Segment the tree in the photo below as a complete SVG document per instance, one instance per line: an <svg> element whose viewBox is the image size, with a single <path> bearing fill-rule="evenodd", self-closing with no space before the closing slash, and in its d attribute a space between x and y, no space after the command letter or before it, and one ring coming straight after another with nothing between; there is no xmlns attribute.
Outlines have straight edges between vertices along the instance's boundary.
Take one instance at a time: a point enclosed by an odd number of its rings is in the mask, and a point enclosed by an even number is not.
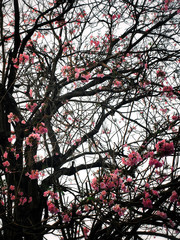
<svg viewBox="0 0 180 240"><path fill-rule="evenodd" d="M0 208L0 216L1 222L0 239L23 240L43 240L50 233L62 239L132 239L137 240L150 238L156 236L168 239L180 239L180 196L179 131L180 115L179 111L180 97L179 70L179 0L104 0L75 1L12 0L2 0L0 3L1 47L0 122L0 152L1 156L0 171L1 175Z"/></svg>

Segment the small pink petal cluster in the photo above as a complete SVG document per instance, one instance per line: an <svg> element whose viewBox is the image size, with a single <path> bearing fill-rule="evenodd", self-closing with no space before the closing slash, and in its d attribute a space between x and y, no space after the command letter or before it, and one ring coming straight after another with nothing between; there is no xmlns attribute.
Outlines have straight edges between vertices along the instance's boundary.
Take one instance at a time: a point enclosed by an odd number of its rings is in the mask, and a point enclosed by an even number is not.
<svg viewBox="0 0 180 240"><path fill-rule="evenodd" d="M9 161L6 161L2 163L4 167L9 167L10 165Z"/></svg>
<svg viewBox="0 0 180 240"><path fill-rule="evenodd" d="M3 155L3 156L5 160L8 156L8 152L6 150Z"/></svg>
<svg viewBox="0 0 180 240"><path fill-rule="evenodd" d="M178 199L178 195L176 191L173 191L171 196L170 199L171 202L176 202Z"/></svg>
<svg viewBox="0 0 180 240"><path fill-rule="evenodd" d="M96 48L100 49L98 47L100 44L100 42L95 40L92 40L91 38L90 43L92 46L94 43L95 48Z"/></svg>
<svg viewBox="0 0 180 240"><path fill-rule="evenodd" d="M19 118L11 112L10 113L7 117L8 117L8 122L10 123L14 121L15 122L19 122Z"/></svg>
<svg viewBox="0 0 180 240"><path fill-rule="evenodd" d="M160 141L155 145L156 149L157 152L163 156L168 156L174 153L174 146L173 142L167 143L165 140L165 139L161 141Z"/></svg>
<svg viewBox="0 0 180 240"><path fill-rule="evenodd" d="M173 115L172 118L172 120L177 121L175 120L180 120L180 114L179 116L175 115Z"/></svg>
<svg viewBox="0 0 180 240"><path fill-rule="evenodd" d="M81 72L85 70L85 68L79 68L75 67L74 72L75 70L74 75L75 73L75 79L78 79L80 75Z"/></svg>
<svg viewBox="0 0 180 240"><path fill-rule="evenodd" d="M166 75L166 74L163 70L159 69L156 71L156 76L159 77L165 77Z"/></svg>
<svg viewBox="0 0 180 240"><path fill-rule="evenodd" d="M35 140L37 143L40 141L40 135L37 133L33 133L31 134L27 137L26 138L25 143L26 141L26 144L32 147L34 145L32 144Z"/></svg>
<svg viewBox="0 0 180 240"><path fill-rule="evenodd" d="M42 122L35 127L32 129L36 132L34 133L43 134L44 134L48 132L47 128L46 128L44 123Z"/></svg>
<svg viewBox="0 0 180 240"><path fill-rule="evenodd" d="M54 191L49 190L45 191L43 195L45 197L49 197L50 195L51 199L47 201L48 210L53 214L58 214L56 213L60 212L58 208L56 207L52 201L53 200L57 200L59 199L58 194L53 192Z"/></svg>
<svg viewBox="0 0 180 240"><path fill-rule="evenodd" d="M12 60L14 64L15 69L16 68L19 68L19 64L28 62L29 60L29 55L28 55L25 53L19 55L19 59L17 58L14 59L14 57Z"/></svg>
<svg viewBox="0 0 180 240"><path fill-rule="evenodd" d="M62 214L63 222L67 223L71 221L71 217L67 214Z"/></svg>
<svg viewBox="0 0 180 240"><path fill-rule="evenodd" d="M168 96L169 98L173 96L173 87L171 86L164 86L163 88L163 92L167 98Z"/></svg>
<svg viewBox="0 0 180 240"><path fill-rule="evenodd" d="M28 175L31 180L38 179L39 177L39 171L37 170L31 170L31 174L27 174L27 177Z"/></svg>
<svg viewBox="0 0 180 240"><path fill-rule="evenodd" d="M161 167L164 165L156 159L152 158L150 158L149 162L149 166L155 166L155 168Z"/></svg>
<svg viewBox="0 0 180 240"><path fill-rule="evenodd" d="M30 111L31 112L33 112L37 105L37 103L33 103L29 104L27 102L26 107L26 109Z"/></svg>
<svg viewBox="0 0 180 240"><path fill-rule="evenodd" d="M72 74L71 67L67 65L65 66L63 66L61 70L63 76L66 77L67 77L67 81L69 82L69 78Z"/></svg>
<svg viewBox="0 0 180 240"><path fill-rule="evenodd" d="M152 208L152 202L150 198L143 198L143 203L142 201L144 208Z"/></svg>
<svg viewBox="0 0 180 240"><path fill-rule="evenodd" d="M45 191L43 195L44 197L48 197L49 196L53 199L58 200L59 199L58 194L53 192L54 191L49 190L47 191Z"/></svg>
<svg viewBox="0 0 180 240"><path fill-rule="evenodd" d="M27 198L25 197L21 197L19 200L19 204L17 205L22 205L22 206L27 202Z"/></svg>
<svg viewBox="0 0 180 240"><path fill-rule="evenodd" d="M50 200L47 202L48 209L52 214L56 214L60 211L59 210Z"/></svg>
<svg viewBox="0 0 180 240"><path fill-rule="evenodd" d="M89 82L90 77L91 79L91 74L88 72L87 74L83 74L80 76L86 80L82 80L80 81L84 83Z"/></svg>
<svg viewBox="0 0 180 240"><path fill-rule="evenodd" d="M119 204L115 204L112 208L113 211L118 213L119 216L123 216L125 211L126 211L126 208L121 208Z"/></svg>
<svg viewBox="0 0 180 240"><path fill-rule="evenodd" d="M102 74L100 73L98 73L97 76L99 78L103 78L104 76L103 72Z"/></svg>
<svg viewBox="0 0 180 240"><path fill-rule="evenodd" d="M15 138L16 140L16 135L10 135L12 136L8 138L8 142L12 142Z"/></svg>
<svg viewBox="0 0 180 240"><path fill-rule="evenodd" d="M122 82L117 80L116 78L113 83L115 88L116 86L117 88L122 86Z"/></svg>
<svg viewBox="0 0 180 240"><path fill-rule="evenodd" d="M162 217L160 218L166 219L167 218L167 214L163 212L158 211L157 210L156 215Z"/></svg>
<svg viewBox="0 0 180 240"><path fill-rule="evenodd" d="M14 185L10 185L9 189L12 191L16 190L15 189L15 186Z"/></svg>
<svg viewBox="0 0 180 240"><path fill-rule="evenodd" d="M128 159L122 158L122 162L124 165L131 166L137 165L138 163L142 161L142 159L139 153L137 152L132 151L128 156Z"/></svg>
<svg viewBox="0 0 180 240"><path fill-rule="evenodd" d="M87 235L89 231L89 229L85 227L83 227L83 233L86 240L87 238L88 235Z"/></svg>

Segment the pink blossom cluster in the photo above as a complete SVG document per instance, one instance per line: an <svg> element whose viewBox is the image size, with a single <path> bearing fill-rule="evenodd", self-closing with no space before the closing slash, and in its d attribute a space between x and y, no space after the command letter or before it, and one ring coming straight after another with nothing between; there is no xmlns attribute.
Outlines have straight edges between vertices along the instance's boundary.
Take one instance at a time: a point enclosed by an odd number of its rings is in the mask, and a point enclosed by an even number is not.
<svg viewBox="0 0 180 240"><path fill-rule="evenodd" d="M115 204L112 208L113 211L118 213L119 216L123 216L125 211L126 211L126 208L121 208L119 204Z"/></svg>
<svg viewBox="0 0 180 240"><path fill-rule="evenodd" d="M98 48L100 44L101 43L97 40L92 40L91 38L90 43L90 44L95 46L95 48Z"/></svg>
<svg viewBox="0 0 180 240"><path fill-rule="evenodd" d="M83 74L80 76L86 80L82 80L80 81L84 83L89 82L90 77L91 79L91 74L89 72L85 74Z"/></svg>
<svg viewBox="0 0 180 240"><path fill-rule="evenodd" d="M40 135L37 133L33 133L31 134L27 137L26 138L25 143L26 141L26 144L32 147L34 145L32 144L35 140L37 143L40 141Z"/></svg>
<svg viewBox="0 0 180 240"><path fill-rule="evenodd" d="M172 120L177 121L175 120L180 120L180 114L179 116L177 115L173 115L172 118Z"/></svg>
<svg viewBox="0 0 180 240"><path fill-rule="evenodd" d="M26 109L30 111L31 112L33 112L37 105L37 103L33 103L29 104L27 102L26 107Z"/></svg>
<svg viewBox="0 0 180 240"><path fill-rule="evenodd" d="M156 71L156 75L159 79L160 76L161 78L166 76L166 74L163 70L159 69Z"/></svg>
<svg viewBox="0 0 180 240"><path fill-rule="evenodd" d="M83 233L86 240L87 238L88 235L87 235L89 231L89 229L85 227L83 227Z"/></svg>
<svg viewBox="0 0 180 240"><path fill-rule="evenodd" d="M52 214L56 214L60 211L59 210L50 200L48 201L47 202L48 209Z"/></svg>
<svg viewBox="0 0 180 240"><path fill-rule="evenodd" d="M1 164L5 167L9 167L10 165L9 161L5 160L7 161L5 161Z"/></svg>
<svg viewBox="0 0 180 240"><path fill-rule="evenodd" d="M173 142L167 143L165 139L161 141L160 141L155 145L156 149L157 152L163 156L168 156L174 153L174 146Z"/></svg>
<svg viewBox="0 0 180 240"><path fill-rule="evenodd" d="M167 214L163 212L159 211L158 212L157 210L156 215L162 217L160 218L166 219L167 218Z"/></svg>
<svg viewBox="0 0 180 240"><path fill-rule="evenodd" d="M27 177L28 175L31 180L38 179L39 177L39 171L37 170L31 170L31 174L27 173L26 174Z"/></svg>
<svg viewBox="0 0 180 240"><path fill-rule="evenodd" d="M122 82L116 79L115 79L113 83L115 88L116 86L117 88L122 86Z"/></svg>
<svg viewBox="0 0 180 240"><path fill-rule="evenodd" d="M69 78L72 74L71 67L67 65L65 66L63 66L61 70L63 76L66 77L67 77L67 81L69 82Z"/></svg>
<svg viewBox="0 0 180 240"><path fill-rule="evenodd" d="M178 195L176 191L173 191L171 196L170 199L171 202L176 202L178 199Z"/></svg>
<svg viewBox="0 0 180 240"><path fill-rule="evenodd" d="M62 213L62 218L64 223L65 222L66 223L71 221L71 216L70 216L66 213L67 214Z"/></svg>
<svg viewBox="0 0 180 240"><path fill-rule="evenodd" d="M115 188L119 187L123 184L123 180L120 178L118 173L119 171L117 168L114 172L109 175L110 176L104 175L105 176L101 179L97 179L95 176L92 180L91 184L92 188L96 191L99 191L99 189L104 190L113 190Z"/></svg>
<svg viewBox="0 0 180 240"><path fill-rule="evenodd" d="M173 87L171 86L164 86L163 88L163 92L167 98L168 96L169 98L173 96Z"/></svg>
<svg viewBox="0 0 180 240"><path fill-rule="evenodd" d="M156 159L151 157L149 161L149 166L155 166L155 168L162 167L163 165L163 163L162 163Z"/></svg>
<svg viewBox="0 0 180 240"><path fill-rule="evenodd" d="M58 200L59 199L58 194L53 192L54 191L48 190L44 192L43 196L46 197L50 196L52 199Z"/></svg>
<svg viewBox="0 0 180 240"><path fill-rule="evenodd" d="M46 128L44 123L43 122L39 123L35 128L34 126L33 131L35 131L35 133L42 134L44 134L48 132L47 128Z"/></svg>
<svg viewBox="0 0 180 240"><path fill-rule="evenodd" d="M167 11L169 7L169 4L172 2L174 2L174 0L165 0L164 3L164 8L163 6L162 10Z"/></svg>
<svg viewBox="0 0 180 240"><path fill-rule="evenodd" d="M85 70L85 68L78 68L76 66L74 70L75 71L74 75L75 73L75 79L78 79L80 75L81 72Z"/></svg>
<svg viewBox="0 0 180 240"><path fill-rule="evenodd" d="M149 197L145 197L144 199L143 197L143 203L142 201L144 208L152 208L153 206L152 207L152 202L150 198Z"/></svg>
<svg viewBox="0 0 180 240"><path fill-rule="evenodd" d="M20 53L19 58L12 59L13 63L14 63L14 67L17 68L19 68L19 64L28 62L29 60L29 55L28 55L25 53L22 54L21 55Z"/></svg>
<svg viewBox="0 0 180 240"><path fill-rule="evenodd" d="M142 161L141 155L137 152L132 151L128 156L128 159L123 158L125 157L122 158L122 162L124 165L131 166L137 165L138 163Z"/></svg>
<svg viewBox="0 0 180 240"><path fill-rule="evenodd" d="M8 117L8 122L10 123L14 121L15 122L19 122L19 118L11 112L10 113L7 117Z"/></svg>

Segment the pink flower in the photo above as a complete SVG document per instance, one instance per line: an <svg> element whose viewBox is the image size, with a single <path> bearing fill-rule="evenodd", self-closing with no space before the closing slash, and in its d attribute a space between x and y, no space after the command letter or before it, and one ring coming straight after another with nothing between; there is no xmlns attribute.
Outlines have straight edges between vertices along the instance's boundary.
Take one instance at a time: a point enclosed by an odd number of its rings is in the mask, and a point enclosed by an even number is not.
<svg viewBox="0 0 180 240"><path fill-rule="evenodd" d="M171 196L170 199L171 202L176 202L178 199L178 195L176 191L173 191Z"/></svg>
<svg viewBox="0 0 180 240"><path fill-rule="evenodd" d="M174 153L174 146L173 142L168 143L164 140L166 139L163 140L158 142L155 147L156 147L156 151L162 155L163 156L168 156Z"/></svg>
<svg viewBox="0 0 180 240"><path fill-rule="evenodd" d="M152 190L152 194L155 196L159 197L159 195L158 191L154 190Z"/></svg>
<svg viewBox="0 0 180 240"><path fill-rule="evenodd" d="M19 122L19 118L11 112L10 113L7 117L8 117L8 122L11 123L12 121L17 122Z"/></svg>
<svg viewBox="0 0 180 240"><path fill-rule="evenodd" d="M89 229L85 227L83 227L83 231L85 238L86 239L87 239L87 235L89 231Z"/></svg>
<svg viewBox="0 0 180 240"><path fill-rule="evenodd" d="M142 159L139 153L137 152L133 152L135 151L131 152L128 156L128 158L126 161L125 158L122 158L122 160L123 164L129 166L133 166L138 164L138 162L142 161Z"/></svg>
<svg viewBox="0 0 180 240"><path fill-rule="evenodd" d="M63 215L63 221L66 222L70 222L71 219L68 214L64 214L66 215Z"/></svg>
<svg viewBox="0 0 180 240"><path fill-rule="evenodd" d="M104 74L102 74L98 73L97 76L97 77L102 78L104 77Z"/></svg>
<svg viewBox="0 0 180 240"><path fill-rule="evenodd" d="M126 181L128 182L132 182L132 178L130 177L128 177Z"/></svg>
<svg viewBox="0 0 180 240"><path fill-rule="evenodd" d="M44 134L48 132L47 128L46 128L44 123L42 122L38 124L36 128L34 126L33 130L37 133L42 134Z"/></svg>
<svg viewBox="0 0 180 240"><path fill-rule="evenodd" d="M26 104L26 109L30 111L31 112L33 112L37 105L38 104L35 103L31 104Z"/></svg>
<svg viewBox="0 0 180 240"><path fill-rule="evenodd" d="M19 201L19 204L17 205L23 205L27 202L27 198L25 197L21 197Z"/></svg>
<svg viewBox="0 0 180 240"><path fill-rule="evenodd" d="M29 174L29 178L32 180L37 179L39 178L39 174L38 170L32 170L30 176Z"/></svg>
<svg viewBox="0 0 180 240"><path fill-rule="evenodd" d="M6 167L10 166L10 165L9 161L6 161L2 163L4 167Z"/></svg>
<svg viewBox="0 0 180 240"><path fill-rule="evenodd" d="M55 214L59 212L59 210L60 209L56 208L56 206L50 201L47 202L48 208L48 210L53 214Z"/></svg>
<svg viewBox="0 0 180 240"><path fill-rule="evenodd" d="M89 209L88 205L85 205L84 207L84 211L87 212L89 212L90 208Z"/></svg>
<svg viewBox="0 0 180 240"><path fill-rule="evenodd" d="M164 86L163 89L164 94L168 97L172 97L173 95L173 87L171 86Z"/></svg>
<svg viewBox="0 0 180 240"><path fill-rule="evenodd" d="M114 84L115 87L119 87L122 86L122 82L115 79Z"/></svg>
<svg viewBox="0 0 180 240"><path fill-rule="evenodd" d="M119 204L116 204L116 205L112 207L112 210L116 212L120 211L120 209L121 209Z"/></svg>
<svg viewBox="0 0 180 240"><path fill-rule="evenodd" d="M100 183L100 188L103 189L107 188L106 187L106 184L103 182Z"/></svg>
<svg viewBox="0 0 180 240"><path fill-rule="evenodd" d="M107 193L104 189L101 193L102 196L106 196Z"/></svg>
<svg viewBox="0 0 180 240"><path fill-rule="evenodd" d="M167 217L167 214L163 212L157 211L156 214L157 215L164 219L168 218Z"/></svg>
<svg viewBox="0 0 180 240"><path fill-rule="evenodd" d="M15 195L12 195L11 193L10 197L13 202L15 199Z"/></svg>
<svg viewBox="0 0 180 240"><path fill-rule="evenodd" d="M172 118L175 122L177 120L180 119L180 116L173 115Z"/></svg>
<svg viewBox="0 0 180 240"><path fill-rule="evenodd" d="M80 216L82 214L81 210L77 210L76 213L76 214Z"/></svg>
<svg viewBox="0 0 180 240"><path fill-rule="evenodd" d="M6 150L3 155L4 158L7 158L8 156L8 154Z"/></svg>
<svg viewBox="0 0 180 240"><path fill-rule="evenodd" d="M165 77L166 73L160 69L156 71L157 78L158 77Z"/></svg>
<svg viewBox="0 0 180 240"><path fill-rule="evenodd" d="M95 176L92 180L91 185L92 188L97 191L99 190L99 187L97 185L97 178Z"/></svg>
<svg viewBox="0 0 180 240"><path fill-rule="evenodd" d="M112 210L118 213L119 217L120 216L124 215L124 213L126 209L127 208L121 208L119 204L116 204L116 205L112 207Z"/></svg>
<svg viewBox="0 0 180 240"><path fill-rule="evenodd" d="M26 136L26 140L25 140L27 145L32 146L34 145L32 145L33 141L35 141L39 142L40 138L40 135L37 133L33 133L31 134L27 137Z"/></svg>
<svg viewBox="0 0 180 240"><path fill-rule="evenodd" d="M83 82L88 82L91 77L91 74L89 73L85 74L82 74L82 76L81 74L82 78L86 79L81 81Z"/></svg>
<svg viewBox="0 0 180 240"><path fill-rule="evenodd" d="M10 185L9 189L12 191L15 190L15 186L14 185Z"/></svg>
<svg viewBox="0 0 180 240"><path fill-rule="evenodd" d="M149 162L149 166L151 166L155 165L155 168L161 167L163 164L156 159L152 158L150 158Z"/></svg>
<svg viewBox="0 0 180 240"><path fill-rule="evenodd" d="M152 208L152 203L151 199L148 198L146 199L143 198L143 206L146 208Z"/></svg>

